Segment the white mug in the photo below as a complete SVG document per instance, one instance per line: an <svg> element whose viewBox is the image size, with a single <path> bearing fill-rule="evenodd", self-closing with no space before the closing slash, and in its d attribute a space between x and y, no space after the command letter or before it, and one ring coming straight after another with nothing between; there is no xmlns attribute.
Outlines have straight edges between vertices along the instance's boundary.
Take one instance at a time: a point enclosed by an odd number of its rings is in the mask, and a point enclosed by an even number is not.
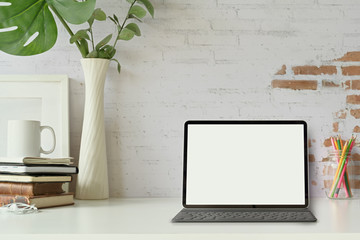
<svg viewBox="0 0 360 240"><path fill-rule="evenodd" d="M54 130L49 126L40 126L40 121L26 120L8 120L8 126L7 153L8 157L40 157L40 153L47 154L52 153L55 149L56 143L56 139ZM46 151L42 149L41 144L41 132L45 129L50 130L53 140L53 146L50 150Z"/></svg>

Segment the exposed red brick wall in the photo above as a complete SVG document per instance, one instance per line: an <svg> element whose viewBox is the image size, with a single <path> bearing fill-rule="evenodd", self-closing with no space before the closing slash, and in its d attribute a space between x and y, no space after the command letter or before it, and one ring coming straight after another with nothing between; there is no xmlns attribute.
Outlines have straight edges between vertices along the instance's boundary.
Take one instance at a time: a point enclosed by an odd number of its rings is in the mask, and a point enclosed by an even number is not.
<svg viewBox="0 0 360 240"><path fill-rule="evenodd" d="M345 127L355 134L360 133L360 51L356 51L347 53L343 56L333 60L326 61L318 66L313 65L293 66L285 64L277 71L271 83L271 88L282 89L289 91L319 91L323 90L330 91L339 90L339 94L343 94L344 98L343 103L343 109L340 109L332 114L332 128L329 129L329 134L326 139L321 139L320 143L320 147L328 150L332 149L332 144L329 137L338 135ZM325 155L318 156L310 151L309 160L311 164L317 161L323 162L322 168L323 182L323 188L329 188L332 184L332 179L336 171L329 162L334 160ZM349 175L360 175L360 156L359 151L353 151L351 158L354 164L348 168ZM352 188L356 189L360 189L360 181L358 177L352 184ZM309 148L313 150L314 146L309 141ZM359 123L353 121L359 119ZM315 182L314 186L318 184Z"/></svg>
<svg viewBox="0 0 360 240"><path fill-rule="evenodd" d="M339 130L339 122L334 122L333 125L333 132L338 132Z"/></svg>
<svg viewBox="0 0 360 240"><path fill-rule="evenodd" d="M353 130L354 133L359 133L360 131L360 127L359 126L355 126Z"/></svg>
<svg viewBox="0 0 360 240"><path fill-rule="evenodd" d="M346 96L346 103L353 104L360 104L360 95L350 95Z"/></svg>
<svg viewBox="0 0 360 240"><path fill-rule="evenodd" d="M272 87L275 88L286 88L296 90L316 90L317 88L317 81L305 80L273 80L272 83Z"/></svg>
<svg viewBox="0 0 360 240"><path fill-rule="evenodd" d="M347 112L343 109L339 111L334 113L335 117L339 119L346 119L347 115Z"/></svg>
<svg viewBox="0 0 360 240"><path fill-rule="evenodd" d="M360 117L360 109L351 109L350 112L351 115L357 119L359 119Z"/></svg>
<svg viewBox="0 0 360 240"><path fill-rule="evenodd" d="M354 52L349 52L347 53L342 57L338 59L335 59L335 61L349 62L350 61L360 61L360 52L358 51Z"/></svg>
<svg viewBox="0 0 360 240"><path fill-rule="evenodd" d="M349 76L360 75L360 66L348 66L340 68L342 69L342 74L346 76Z"/></svg>
<svg viewBox="0 0 360 240"><path fill-rule="evenodd" d="M360 90L360 80L347 80L345 83L346 88L344 89L349 90L349 89L356 90Z"/></svg>
<svg viewBox="0 0 360 240"><path fill-rule="evenodd" d="M309 154L309 162L315 162L315 156L313 154Z"/></svg>
<svg viewBox="0 0 360 240"><path fill-rule="evenodd" d="M280 88L299 91L304 90L311 90L318 91L322 88L330 88L334 89L339 88L349 93L344 96L345 98L346 108L345 108L333 113L334 119L332 132L336 133L339 132L340 125L338 121L342 119L345 120L350 117L356 119L360 119L360 91L357 93L360 88L360 68L359 64L360 60L360 51L347 52L345 55L337 59L331 60L320 66L309 65L297 66L289 66L284 64L279 71L275 74L274 79L271 84L271 88ZM359 76L359 78L354 80L348 80L340 81L328 79L325 77L337 74L337 76ZM360 133L360 123L359 126L353 126L353 133ZM297 80L300 76L298 75L306 75L306 78L312 80ZM330 147L331 145L328 138L324 144L325 147ZM343 67L341 62L345 62ZM340 80L344 78L339 77Z"/></svg>
<svg viewBox="0 0 360 240"><path fill-rule="evenodd" d="M277 75L285 75L286 73L286 65L283 65L281 69L275 74Z"/></svg>
<svg viewBox="0 0 360 240"><path fill-rule="evenodd" d="M331 140L332 139L329 138L325 139L323 145L326 147L331 147L332 145Z"/></svg>
<svg viewBox="0 0 360 240"><path fill-rule="evenodd" d="M326 80L322 80L322 86L325 87L340 87L340 84L336 83L332 81Z"/></svg>
<svg viewBox="0 0 360 240"><path fill-rule="evenodd" d="M313 144L317 142L316 141L315 139L309 139L308 142L308 146L309 148L312 147Z"/></svg>
<svg viewBox="0 0 360 240"><path fill-rule="evenodd" d="M292 68L294 74L297 75L317 75L326 74L330 75L338 73L337 72L337 70L335 66L322 66L318 67L316 66L312 66L306 65L308 66L296 66Z"/></svg>

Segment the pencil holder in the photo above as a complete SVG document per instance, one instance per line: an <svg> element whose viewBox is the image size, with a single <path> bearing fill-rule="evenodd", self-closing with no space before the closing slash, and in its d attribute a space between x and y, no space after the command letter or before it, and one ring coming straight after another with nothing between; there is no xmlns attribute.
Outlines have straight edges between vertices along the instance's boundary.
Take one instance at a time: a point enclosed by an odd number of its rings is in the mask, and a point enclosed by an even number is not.
<svg viewBox="0 0 360 240"><path fill-rule="evenodd" d="M355 188L358 184L356 181L356 167L352 158L351 153L339 150L331 150L328 154L328 163L326 167L325 165L324 171L326 178L324 182L325 186L325 192L327 197L331 199L350 199L359 198L359 191Z"/></svg>

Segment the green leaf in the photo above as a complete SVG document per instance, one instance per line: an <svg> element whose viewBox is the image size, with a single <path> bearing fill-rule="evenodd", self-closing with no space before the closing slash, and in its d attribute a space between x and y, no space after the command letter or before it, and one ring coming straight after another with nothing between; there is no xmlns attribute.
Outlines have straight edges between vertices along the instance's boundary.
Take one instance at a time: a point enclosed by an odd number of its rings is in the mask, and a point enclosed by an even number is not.
<svg viewBox="0 0 360 240"><path fill-rule="evenodd" d="M96 8L98 9L95 9L89 19L87 20L90 26L92 26L95 19L99 21L103 21L106 20L106 16L105 12L103 12L100 8Z"/></svg>
<svg viewBox="0 0 360 240"><path fill-rule="evenodd" d="M134 15L133 14L129 14L129 18L132 18L138 20L136 21L142 22L142 20Z"/></svg>
<svg viewBox="0 0 360 240"><path fill-rule="evenodd" d="M99 55L97 50L93 50L93 51L89 53L86 57L87 58L98 58L98 54Z"/></svg>
<svg viewBox="0 0 360 240"><path fill-rule="evenodd" d="M119 74L121 70L121 66L117 59L113 58L109 60L114 61L117 63L117 70Z"/></svg>
<svg viewBox="0 0 360 240"><path fill-rule="evenodd" d="M127 0L127 3L128 1L131 5L132 4L137 0Z"/></svg>
<svg viewBox="0 0 360 240"><path fill-rule="evenodd" d="M112 36L112 34L110 34L107 36L96 45L95 49L98 51L99 51L99 49L105 45L111 40Z"/></svg>
<svg viewBox="0 0 360 240"><path fill-rule="evenodd" d="M106 45L98 51L99 55L98 56L99 58L110 59L114 56L116 51L113 47L109 45Z"/></svg>
<svg viewBox="0 0 360 240"><path fill-rule="evenodd" d="M80 30L77 32L72 36L71 35L70 42L71 44L75 42L76 41L83 39L91 40L90 39L90 38L88 34L88 29L83 29L85 30Z"/></svg>
<svg viewBox="0 0 360 240"><path fill-rule="evenodd" d="M115 54L116 53L116 49L112 46L108 45L105 45L103 48L106 53L107 53L109 57L108 59L112 58Z"/></svg>
<svg viewBox="0 0 360 240"><path fill-rule="evenodd" d="M139 28L137 24L133 23L129 23L125 28L130 30L133 31L136 36L141 36L141 33Z"/></svg>
<svg viewBox="0 0 360 240"><path fill-rule="evenodd" d="M0 50L9 54L23 56L36 55L47 51L52 48L56 41L57 37L57 26L52 13L49 9L50 4L65 19L73 23L83 23L89 18L93 10L95 0L88 0L85 2L77 2L73 0L0 0L2 2L11 3L11 6L0 6L0 29L11 29L11 31L4 31L0 32ZM76 17L68 17L68 15L73 15ZM37 36L33 40L32 36Z"/></svg>
<svg viewBox="0 0 360 240"><path fill-rule="evenodd" d="M48 4L53 6L66 21L72 24L81 24L85 22L89 19L92 14L95 7L96 0L88 0L80 2L79 1L71 0L45 0Z"/></svg>
<svg viewBox="0 0 360 240"><path fill-rule="evenodd" d="M135 33L133 31L126 28L122 29L122 30L118 37L119 40L126 40L126 41L130 40L134 37Z"/></svg>
<svg viewBox="0 0 360 240"><path fill-rule="evenodd" d="M152 17L154 18L154 8L150 1L148 0L138 0L138 2L142 3L146 8Z"/></svg>
<svg viewBox="0 0 360 240"><path fill-rule="evenodd" d="M113 22L115 22L113 23L117 25L117 23L114 18L113 18L110 16L107 17Z"/></svg>
<svg viewBox="0 0 360 240"><path fill-rule="evenodd" d="M107 52L102 49L99 51L99 53L98 57L101 58L105 59L109 59L109 56Z"/></svg>
<svg viewBox="0 0 360 240"><path fill-rule="evenodd" d="M105 21L106 19L106 15L104 11L103 12L100 8L96 8L98 9L95 9L94 14L96 20L101 21Z"/></svg>
<svg viewBox="0 0 360 240"><path fill-rule="evenodd" d="M86 57L87 56L89 52L88 45L87 41L85 39L81 39L80 42L80 51L83 57Z"/></svg>
<svg viewBox="0 0 360 240"><path fill-rule="evenodd" d="M119 22L118 17L114 14L113 13L113 17L117 24L119 24Z"/></svg>
<svg viewBox="0 0 360 240"><path fill-rule="evenodd" d="M18 0L0 0L3 2L10 2L11 6L0 6L0 29L5 28L17 27L12 31L0 32L0 50L1 50L9 54L23 56L33 55L42 53L52 48L56 41L57 37L57 28L56 23L45 1L31 0L26 1ZM40 34L30 43L24 46L33 35L38 32Z"/></svg>
<svg viewBox="0 0 360 240"><path fill-rule="evenodd" d="M90 27L92 27L93 23L95 19L96 18L92 15L87 21Z"/></svg>
<svg viewBox="0 0 360 240"><path fill-rule="evenodd" d="M142 18L146 15L146 12L142 7L135 5L131 7L129 11L129 15L134 15L139 18L141 19Z"/></svg>

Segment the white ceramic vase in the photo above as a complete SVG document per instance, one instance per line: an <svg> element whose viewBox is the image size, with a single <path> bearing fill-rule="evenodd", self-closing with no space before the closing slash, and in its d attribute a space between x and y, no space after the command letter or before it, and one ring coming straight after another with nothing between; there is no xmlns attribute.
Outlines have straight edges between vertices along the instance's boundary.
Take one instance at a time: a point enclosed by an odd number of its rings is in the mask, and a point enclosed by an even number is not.
<svg viewBox="0 0 360 240"><path fill-rule="evenodd" d="M84 116L81 140L79 163L79 170L76 187L76 199L107 199L109 195L107 161L105 135L104 116L104 86L107 72L110 61L106 59L90 58L81 59L85 80L85 103Z"/></svg>

